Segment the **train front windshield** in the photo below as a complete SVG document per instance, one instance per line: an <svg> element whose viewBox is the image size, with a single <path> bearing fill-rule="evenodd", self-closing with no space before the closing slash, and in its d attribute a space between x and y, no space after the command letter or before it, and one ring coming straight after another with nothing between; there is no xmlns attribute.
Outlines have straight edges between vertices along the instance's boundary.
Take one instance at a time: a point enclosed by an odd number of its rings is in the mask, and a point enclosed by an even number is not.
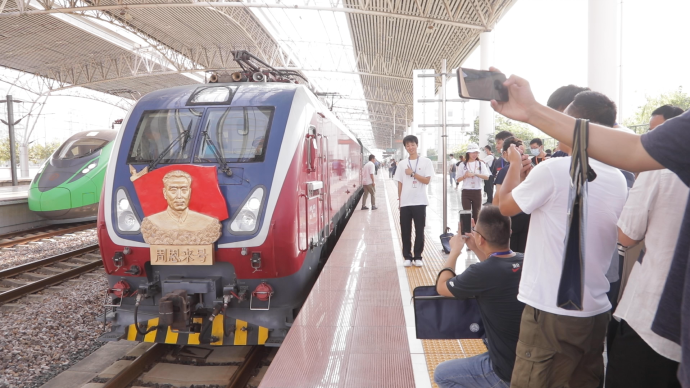
<svg viewBox="0 0 690 388"><path fill-rule="evenodd" d="M107 144L110 141L96 138L80 138L67 143L58 151L57 158L61 160L75 159L90 155L99 150Z"/></svg>
<svg viewBox="0 0 690 388"><path fill-rule="evenodd" d="M202 160L218 160L213 148L217 147L218 154L228 162L260 162L264 160L271 121L274 111L273 107L233 107L231 108L210 108L204 123L198 156Z"/></svg>
<svg viewBox="0 0 690 388"><path fill-rule="evenodd" d="M195 132L199 121L203 113L203 109L175 109L173 110L157 110L144 112L138 125L128 157L127 163L150 163L160 158L159 163L180 163L189 162Z"/></svg>

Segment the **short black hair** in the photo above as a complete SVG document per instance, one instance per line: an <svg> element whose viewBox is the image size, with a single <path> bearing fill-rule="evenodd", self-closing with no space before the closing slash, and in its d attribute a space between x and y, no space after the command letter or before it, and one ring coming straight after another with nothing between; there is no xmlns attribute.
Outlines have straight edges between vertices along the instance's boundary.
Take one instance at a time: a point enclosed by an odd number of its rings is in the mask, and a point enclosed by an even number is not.
<svg viewBox="0 0 690 388"><path fill-rule="evenodd" d="M370 161L375 159L375 155L371 154L370 155L368 160Z"/></svg>
<svg viewBox="0 0 690 388"><path fill-rule="evenodd" d="M545 153L548 155L551 155L552 154L552 150L551 149L547 149L546 151L545 149Z"/></svg>
<svg viewBox="0 0 690 388"><path fill-rule="evenodd" d="M547 102L547 106L553 109L562 111L573 101L576 95L582 92L592 90L587 87L581 87L570 84L572 85L563 86L557 89L550 96Z"/></svg>
<svg viewBox="0 0 690 388"><path fill-rule="evenodd" d="M403 144L405 147L407 143L409 143L413 142L418 145L418 139L416 136L412 135L407 135L409 136L405 136L403 140Z"/></svg>
<svg viewBox="0 0 690 388"><path fill-rule="evenodd" d="M505 139L503 145L503 152L507 152L507 151L510 147L510 145L515 144L517 148L523 144L521 140L513 136L512 136Z"/></svg>
<svg viewBox="0 0 690 388"><path fill-rule="evenodd" d="M454 157L454 154L452 153L449 154L450 157Z"/></svg>
<svg viewBox="0 0 690 388"><path fill-rule="evenodd" d="M512 137L513 135L511 132L507 131L501 131L495 135L495 140L504 140L509 137Z"/></svg>
<svg viewBox="0 0 690 388"><path fill-rule="evenodd" d="M602 93L591 91L587 91L577 94L570 106L569 114L576 118L587 119L594 123L600 124L609 127L613 127L616 121L617 109L615 103Z"/></svg>
<svg viewBox="0 0 690 388"><path fill-rule="evenodd" d="M538 144L538 146L542 146L543 144L542 140L539 138L535 138L531 140L529 144L531 145L534 144Z"/></svg>
<svg viewBox="0 0 690 388"><path fill-rule="evenodd" d="M499 208L496 206L491 205L489 206L484 206L479 213L477 224L481 226L481 235L489 244L495 247L507 247L510 245L511 225L511 221L510 217L502 215Z"/></svg>
<svg viewBox="0 0 690 388"><path fill-rule="evenodd" d="M488 145L484 146L484 148L490 150L488 151L492 151L492 149L491 145Z"/></svg>
<svg viewBox="0 0 690 388"><path fill-rule="evenodd" d="M652 112L651 116L659 115L663 116L665 120L667 120L680 115L685 112L682 108L675 106L667 104L659 107Z"/></svg>

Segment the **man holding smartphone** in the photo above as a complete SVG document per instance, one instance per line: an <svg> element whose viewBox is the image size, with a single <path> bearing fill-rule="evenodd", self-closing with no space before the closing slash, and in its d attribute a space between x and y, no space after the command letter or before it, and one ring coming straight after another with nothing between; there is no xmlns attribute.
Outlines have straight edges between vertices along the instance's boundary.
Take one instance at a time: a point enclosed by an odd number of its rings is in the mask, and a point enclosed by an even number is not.
<svg viewBox="0 0 690 388"><path fill-rule="evenodd" d="M426 188L429 183L434 172L433 165L430 159L419 156L417 152L418 140L415 135L408 135L403 140L403 144L409 155L408 159L403 159L398 166L394 178L398 183L398 195L400 215L402 246L405 267L409 267L413 264L418 267L424 266L421 255L424 249L424 233L426 210L428 203ZM411 234L412 221L415 226L415 233L414 256L412 252Z"/></svg>

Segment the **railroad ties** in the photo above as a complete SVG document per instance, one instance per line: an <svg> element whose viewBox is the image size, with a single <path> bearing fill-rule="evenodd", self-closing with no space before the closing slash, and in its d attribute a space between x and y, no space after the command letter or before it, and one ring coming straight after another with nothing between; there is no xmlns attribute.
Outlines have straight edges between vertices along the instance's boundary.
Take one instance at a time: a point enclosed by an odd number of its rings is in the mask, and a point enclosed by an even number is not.
<svg viewBox="0 0 690 388"><path fill-rule="evenodd" d="M55 287L55 285L102 267L102 263L97 243L86 247L3 270L0 270L0 309L5 311L22 308L21 304L15 303L8 303L25 296L41 298L43 296L35 296L29 295L49 287L57 292L61 290L60 286Z"/></svg>
<svg viewBox="0 0 690 388"><path fill-rule="evenodd" d="M172 345L156 343L140 343L122 356L88 382L74 388L100 387L105 388L118 388L146 386L187 387L191 385L198 386L220 386L230 388L257 388L278 349L259 346L221 346L199 345ZM92 357L100 359L108 358L108 354L119 347L114 343L111 350L107 345L100 349ZM101 357L96 357L99 353L103 353Z"/></svg>
<svg viewBox="0 0 690 388"><path fill-rule="evenodd" d="M0 235L0 248L7 248L23 244L40 243L40 240L55 238L61 238L61 236L68 236L68 234L96 228L96 222L89 222L87 223L82 223L57 226L54 225L45 227L16 232Z"/></svg>

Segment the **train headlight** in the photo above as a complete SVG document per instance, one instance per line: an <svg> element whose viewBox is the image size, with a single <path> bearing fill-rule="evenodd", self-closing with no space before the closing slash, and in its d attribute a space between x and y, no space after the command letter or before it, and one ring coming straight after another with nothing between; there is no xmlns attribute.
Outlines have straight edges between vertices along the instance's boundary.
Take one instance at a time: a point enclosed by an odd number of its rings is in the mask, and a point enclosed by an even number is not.
<svg viewBox="0 0 690 388"><path fill-rule="evenodd" d="M117 227L120 232L131 233L139 231L141 223L133 208L132 208L130 200L126 192L123 188L119 188L116 194L116 205Z"/></svg>
<svg viewBox="0 0 690 388"><path fill-rule="evenodd" d="M230 232L237 234L251 234L255 232L258 226L258 222L261 211L261 206L265 191L264 187L257 187L251 194L237 213L230 224Z"/></svg>
<svg viewBox="0 0 690 388"><path fill-rule="evenodd" d="M120 210L124 211L130 209L131 206L130 205L128 199L125 198L118 201L118 206Z"/></svg>
<svg viewBox="0 0 690 388"><path fill-rule="evenodd" d="M187 105L210 104L216 104L229 103L233 94L237 87L229 86L218 86L216 87L205 87L197 89L190 98Z"/></svg>
<svg viewBox="0 0 690 388"><path fill-rule="evenodd" d="M87 174L97 166L97 160L88 164L81 172L83 174Z"/></svg>

